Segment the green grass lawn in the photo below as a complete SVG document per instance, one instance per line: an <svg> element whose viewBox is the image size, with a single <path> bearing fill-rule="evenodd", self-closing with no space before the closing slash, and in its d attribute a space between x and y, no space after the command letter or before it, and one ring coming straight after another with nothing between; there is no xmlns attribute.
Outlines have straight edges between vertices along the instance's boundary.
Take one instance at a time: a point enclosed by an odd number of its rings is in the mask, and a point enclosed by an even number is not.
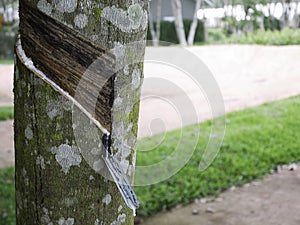
<svg viewBox="0 0 300 225"><path fill-rule="evenodd" d="M14 64L14 60L12 59L0 59L0 66L2 64L3 65L7 65Z"/></svg>
<svg viewBox="0 0 300 225"><path fill-rule="evenodd" d="M279 164L285 164L300 161L300 96L285 100L271 103L237 112L231 113L226 116L226 134L220 151L213 163L206 171L200 172L198 168L210 128L210 121L197 125L190 126L184 128L184 137L186 146L189 146L194 137L191 138L191 133L200 126L202 135L201 136L193 156L186 166L178 173L169 179L161 183L149 186L135 188L141 202L141 206L137 214L145 216L159 211L163 209L168 209L173 207L180 203L189 203L195 198L207 196L217 195L222 191L234 185L238 186L256 179L262 178ZM137 157L137 165L148 165L163 159L167 153L176 147L177 143L178 131L174 131L167 134L164 142L153 151L147 152L138 152ZM162 138L158 136L153 138L142 141L139 145L139 149L148 148L149 144L157 139Z"/></svg>
<svg viewBox="0 0 300 225"><path fill-rule="evenodd" d="M294 30L290 28L285 28L281 30L257 30L239 35L234 34L227 36L222 29L214 28L208 28L208 40L204 44L213 44L211 45L219 44L244 44L267 45L274 45L278 46L283 45L300 45L300 29ZM196 43L196 45L204 45L201 43Z"/></svg>
<svg viewBox="0 0 300 225"><path fill-rule="evenodd" d="M210 167L201 173L198 168L211 126L211 122L208 121L199 125L195 125L184 128L184 134L183 138L186 146L189 146L193 140L193 134L196 129L201 129L201 135L192 158L182 170L174 176L163 182L153 185L135 188L141 204L138 214L142 216L150 215L163 209L168 209L173 207L180 203L186 204L199 197L218 195L222 191L234 185L238 186L256 179L262 178L278 165L287 163L300 161L300 96L299 96L280 101L271 103L241 111L228 114L226 117L226 124L227 128L225 137L219 153ZM13 169L2 169L0 172L0 225L14 225L14 198ZM148 165L165 158L167 154L171 153L177 144L179 131L174 131L167 133L164 141L155 150L147 152L139 151L137 155L137 165ZM147 138L140 141L139 146L139 150L147 148L155 143L163 137L157 136L152 138Z"/></svg>
<svg viewBox="0 0 300 225"><path fill-rule="evenodd" d="M14 115L14 110L13 106L3 106L1 107L0 108L0 121L6 120L9 119L13 119Z"/></svg>
<svg viewBox="0 0 300 225"><path fill-rule="evenodd" d="M15 225L15 196L14 175L14 168L6 168L0 170L0 225Z"/></svg>

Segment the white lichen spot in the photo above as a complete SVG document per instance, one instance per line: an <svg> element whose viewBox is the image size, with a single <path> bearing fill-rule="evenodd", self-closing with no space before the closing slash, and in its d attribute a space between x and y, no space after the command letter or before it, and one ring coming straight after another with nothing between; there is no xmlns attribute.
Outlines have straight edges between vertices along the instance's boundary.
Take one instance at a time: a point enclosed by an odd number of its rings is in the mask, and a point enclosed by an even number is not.
<svg viewBox="0 0 300 225"><path fill-rule="evenodd" d="M56 131L60 131L61 127L60 124L57 124L56 127Z"/></svg>
<svg viewBox="0 0 300 225"><path fill-rule="evenodd" d="M53 100L49 100L46 107L47 114L51 120L58 116L61 116L62 115L62 111L60 102Z"/></svg>
<svg viewBox="0 0 300 225"><path fill-rule="evenodd" d="M73 225L74 223L74 218L68 218L66 221L63 217L59 219L58 224L61 225Z"/></svg>
<svg viewBox="0 0 300 225"><path fill-rule="evenodd" d="M27 208L28 206L28 200L26 199L24 199L23 204L24 208Z"/></svg>
<svg viewBox="0 0 300 225"><path fill-rule="evenodd" d="M90 181L95 179L93 175L90 175L89 179Z"/></svg>
<svg viewBox="0 0 300 225"><path fill-rule="evenodd" d="M127 128L127 132L128 132L132 131L133 125L132 121L128 126Z"/></svg>
<svg viewBox="0 0 300 225"><path fill-rule="evenodd" d="M19 70L16 66L15 71L15 80L18 81L19 79ZM14 60L16 60L15 58Z"/></svg>
<svg viewBox="0 0 300 225"><path fill-rule="evenodd" d="M44 158L42 156L38 156L36 160L36 164L39 165L41 165L39 166L43 169L45 169L45 165Z"/></svg>
<svg viewBox="0 0 300 225"><path fill-rule="evenodd" d="M130 155L131 151L131 147L127 145L123 145L123 147L121 149L121 156L122 158L126 158Z"/></svg>
<svg viewBox="0 0 300 225"><path fill-rule="evenodd" d="M140 82L141 72L139 69L135 68L133 71L132 76L132 82L133 88L138 88L140 86Z"/></svg>
<svg viewBox="0 0 300 225"><path fill-rule="evenodd" d="M56 8L59 12L63 13L65 12L70 13L74 12L77 7L77 0L60 0L57 5Z"/></svg>
<svg viewBox="0 0 300 225"><path fill-rule="evenodd" d="M123 123L115 123L117 124L112 124L114 125L113 128L114 133L112 133L113 137L113 138L115 137L119 137L114 139L116 140L113 143L113 148L119 151L121 150L124 145L123 146L125 134L124 127Z"/></svg>
<svg viewBox="0 0 300 225"><path fill-rule="evenodd" d="M40 0L37 5L37 8L41 11L48 15L50 15L52 11L52 5L45 0Z"/></svg>
<svg viewBox="0 0 300 225"><path fill-rule="evenodd" d="M27 172L25 168L22 168L22 175L25 177L27 174Z"/></svg>
<svg viewBox="0 0 300 225"><path fill-rule="evenodd" d="M92 154L95 155L101 155L102 152L100 148L93 148L91 151Z"/></svg>
<svg viewBox="0 0 300 225"><path fill-rule="evenodd" d="M32 129L28 126L27 127L25 130L25 137L29 140L31 140L33 137L33 133Z"/></svg>
<svg viewBox="0 0 300 225"><path fill-rule="evenodd" d="M25 88L26 86L26 82L23 80L22 79L20 83L22 88Z"/></svg>
<svg viewBox="0 0 300 225"><path fill-rule="evenodd" d="M118 225L118 222L116 221L112 221L114 222L110 223L110 225Z"/></svg>
<svg viewBox="0 0 300 225"><path fill-rule="evenodd" d="M22 175L24 178L25 187L26 186L30 185L29 184L29 178L27 176L27 172L25 168L23 168L22 171Z"/></svg>
<svg viewBox="0 0 300 225"><path fill-rule="evenodd" d="M68 207L70 207L77 203L78 203L78 201L76 197L72 197L74 198L65 198L62 202L62 204L64 204Z"/></svg>
<svg viewBox="0 0 300 225"><path fill-rule="evenodd" d="M23 209L23 204L20 192L18 191L16 191L16 196L17 208L19 209Z"/></svg>
<svg viewBox="0 0 300 225"><path fill-rule="evenodd" d="M118 208L118 212L120 212L123 208L123 206L121 204Z"/></svg>
<svg viewBox="0 0 300 225"><path fill-rule="evenodd" d="M79 166L82 160L80 153L77 147L75 146L70 146L66 144L63 144L58 147L52 147L51 150L52 154L55 154L55 158L62 168L62 171L66 174L68 173L71 166Z"/></svg>
<svg viewBox="0 0 300 225"><path fill-rule="evenodd" d="M134 102L127 101L126 107L125 110L125 114L128 114L132 112L134 106ZM127 96L127 99L131 97Z"/></svg>
<svg viewBox="0 0 300 225"><path fill-rule="evenodd" d="M127 12L120 8L117 8L114 6L110 7L105 7L102 12L101 17L106 20L107 20L113 24L122 31L127 33L131 32L132 28L132 23L129 18L127 14Z"/></svg>
<svg viewBox="0 0 300 225"><path fill-rule="evenodd" d="M102 202L107 205L111 202L111 195L109 194L105 194L107 195L103 198Z"/></svg>
<svg viewBox="0 0 300 225"><path fill-rule="evenodd" d="M127 65L125 65L123 71L125 75L128 75L129 73L129 66Z"/></svg>
<svg viewBox="0 0 300 225"><path fill-rule="evenodd" d="M94 223L94 225L100 225L100 220L97 218Z"/></svg>
<svg viewBox="0 0 300 225"><path fill-rule="evenodd" d="M114 54L116 57L117 62L120 62L122 58L123 59L124 57L126 52L126 48L123 44L119 42L115 42L114 44L114 48L112 50Z"/></svg>
<svg viewBox="0 0 300 225"><path fill-rule="evenodd" d="M59 225L64 225L65 223L65 219L64 218L60 218L58 222Z"/></svg>
<svg viewBox="0 0 300 225"><path fill-rule="evenodd" d="M130 22L131 20L132 25L132 29L138 29L140 27L143 16L143 11L142 7L138 4L137 3L130 6L129 5L128 11L128 15Z"/></svg>
<svg viewBox="0 0 300 225"><path fill-rule="evenodd" d="M123 102L122 98L118 97L114 100L114 104L113 107L117 109L118 109L122 108L123 104Z"/></svg>
<svg viewBox="0 0 300 225"><path fill-rule="evenodd" d="M36 92L35 95L36 99L40 99L42 97L42 93L40 92Z"/></svg>
<svg viewBox="0 0 300 225"><path fill-rule="evenodd" d="M97 172L99 172L104 166L105 165L103 160L101 159L98 160L93 163L93 169Z"/></svg>
<svg viewBox="0 0 300 225"><path fill-rule="evenodd" d="M120 163L121 166L125 174L126 172L127 174L127 172L129 165L129 161L127 160L122 160Z"/></svg>
<svg viewBox="0 0 300 225"><path fill-rule="evenodd" d="M95 209L95 204L93 202L90 206L91 209Z"/></svg>
<svg viewBox="0 0 300 225"><path fill-rule="evenodd" d="M32 72L32 76L34 77L34 82L32 83L36 86L44 86L45 82L43 81L44 80L36 77L35 76Z"/></svg>
<svg viewBox="0 0 300 225"><path fill-rule="evenodd" d="M88 21L88 17L84 14L79 14L75 17L74 22L75 26L76 26L80 29L82 29L87 25Z"/></svg>
<svg viewBox="0 0 300 225"><path fill-rule="evenodd" d="M49 212L47 208L43 208L43 213L44 213L41 217L41 223L45 225L53 225L53 224L50 219L49 214Z"/></svg>
<svg viewBox="0 0 300 225"><path fill-rule="evenodd" d="M27 95L28 97L32 94L30 92L31 88L30 84L28 84L27 87Z"/></svg>
<svg viewBox="0 0 300 225"><path fill-rule="evenodd" d="M121 223L124 223L126 219L126 214L123 213L123 214L118 215L117 221Z"/></svg>
<svg viewBox="0 0 300 225"><path fill-rule="evenodd" d="M27 178L24 178L24 180L25 186L29 186L29 178L25 177Z"/></svg>

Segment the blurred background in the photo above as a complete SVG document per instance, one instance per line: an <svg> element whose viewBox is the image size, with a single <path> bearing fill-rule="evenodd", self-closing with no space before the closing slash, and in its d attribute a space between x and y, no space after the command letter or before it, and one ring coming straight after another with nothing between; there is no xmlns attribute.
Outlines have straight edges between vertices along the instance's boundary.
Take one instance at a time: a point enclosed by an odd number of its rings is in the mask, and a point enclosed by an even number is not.
<svg viewBox="0 0 300 225"><path fill-rule="evenodd" d="M142 187L135 188L141 202L135 224L152 224L192 225L201 224L281 224L298 225L300 220L300 195L298 191L300 182L300 173L297 168L300 157L300 69L299 65L300 53L300 0L150 0L150 7L147 39L151 41L145 52L158 47L162 49L171 43L193 54L203 64L215 81L222 95L226 115L220 115L220 118L212 118L211 105L207 100L203 89L194 87L184 73L173 67L145 62L145 77L142 92L139 125L139 138L137 158L137 166L151 165L167 158L180 146L184 149L193 148L194 153L189 161L179 173L160 183ZM13 64L15 39L18 32L18 1L10 0L0 0L0 225L15 225L13 115ZM176 111L177 104L167 105L171 102L180 102L181 96L177 90L164 87L158 88L154 94L146 86L153 81L153 77L175 84L191 101L195 109L195 116L190 116L189 112ZM219 149L219 153L209 168L200 172L199 165L208 143L212 139L223 140ZM226 132L224 137L211 133L212 123L225 122ZM184 124L181 117L186 117ZM199 75L201 71L199 62Z"/></svg>
<svg viewBox="0 0 300 225"><path fill-rule="evenodd" d="M0 5L0 44L1 48L0 55L0 59L4 60L13 59L13 47L15 42L15 38L17 34L18 30L18 1L12 0L1 0Z"/></svg>

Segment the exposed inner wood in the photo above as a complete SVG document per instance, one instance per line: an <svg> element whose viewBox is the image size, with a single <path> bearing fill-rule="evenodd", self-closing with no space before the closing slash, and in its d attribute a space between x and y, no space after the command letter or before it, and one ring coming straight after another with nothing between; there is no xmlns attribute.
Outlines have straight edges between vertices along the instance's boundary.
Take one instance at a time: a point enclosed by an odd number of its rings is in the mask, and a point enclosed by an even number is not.
<svg viewBox="0 0 300 225"><path fill-rule="evenodd" d="M105 49L92 43L80 34L63 24L53 19L39 11L27 5L21 1L22 7L20 7L20 23L21 39L24 51L29 58L31 58L35 66L42 71L54 82L73 97L90 113L95 116L95 119L101 123L104 128L111 132L111 109L113 102L113 82L115 75L114 69L115 63L115 58L113 54Z"/></svg>

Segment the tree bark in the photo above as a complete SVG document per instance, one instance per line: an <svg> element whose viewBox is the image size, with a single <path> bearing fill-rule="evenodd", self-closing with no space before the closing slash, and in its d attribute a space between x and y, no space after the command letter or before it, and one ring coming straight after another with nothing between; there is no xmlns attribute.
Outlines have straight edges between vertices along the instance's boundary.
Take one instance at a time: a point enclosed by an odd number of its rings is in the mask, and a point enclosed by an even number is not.
<svg viewBox="0 0 300 225"><path fill-rule="evenodd" d="M186 38L183 21L182 12L182 5L181 0L172 0L171 2L173 14L175 19L175 26L177 34L179 41L179 42L182 46L186 46L187 44Z"/></svg>
<svg viewBox="0 0 300 225"><path fill-rule="evenodd" d="M134 217L131 209L127 207L115 183L106 175L108 172L102 159L103 146L101 139L104 134L111 134L111 151L118 160L129 179L133 183L140 90L143 73L143 58L145 46L148 8L148 1L144 0L134 3L130 0L109 1L61 0L54 1L38 0L21 0L20 5L20 35L16 45L15 77L14 81L15 113L16 189L17 213L17 225L56 225L89 224L93 225L112 224L133 224Z"/></svg>
<svg viewBox="0 0 300 225"><path fill-rule="evenodd" d="M194 43L195 34L197 29L198 24L198 20L197 13L200 7L201 1L202 0L196 0L195 7L194 16L193 14L193 19L190 29L188 37L188 45L192 46Z"/></svg>

